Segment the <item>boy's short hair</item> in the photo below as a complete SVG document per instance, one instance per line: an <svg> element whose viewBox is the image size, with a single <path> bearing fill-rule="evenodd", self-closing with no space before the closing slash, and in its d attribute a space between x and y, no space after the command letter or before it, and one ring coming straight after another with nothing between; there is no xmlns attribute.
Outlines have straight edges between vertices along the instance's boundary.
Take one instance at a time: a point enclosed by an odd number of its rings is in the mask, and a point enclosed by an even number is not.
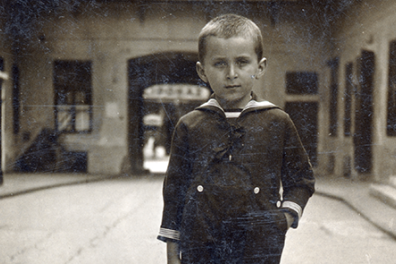
<svg viewBox="0 0 396 264"><path fill-rule="evenodd" d="M263 38L260 30L256 24L251 20L245 17L233 14L226 14L217 17L208 22L202 29L199 35L198 46L198 51L199 61L203 64L203 60L206 53L206 39L211 36L228 39L229 38L239 36L248 37L252 37L255 42L255 51L257 55L259 62L263 56Z"/></svg>

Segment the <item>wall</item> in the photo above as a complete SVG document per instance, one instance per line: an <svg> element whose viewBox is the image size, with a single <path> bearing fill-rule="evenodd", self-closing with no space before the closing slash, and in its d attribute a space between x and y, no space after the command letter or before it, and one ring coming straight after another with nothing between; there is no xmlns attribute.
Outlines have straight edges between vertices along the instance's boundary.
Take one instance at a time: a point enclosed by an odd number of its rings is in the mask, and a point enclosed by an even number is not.
<svg viewBox="0 0 396 264"><path fill-rule="evenodd" d="M340 57L340 70L339 74L340 78L339 105L339 137L333 140L329 140L329 146L336 146L328 150L337 153L337 173L342 174L342 159L344 155L348 155L353 156L353 142L351 137L347 138L343 136L343 115L344 111L343 98L343 94L345 87L345 64L349 62L354 62L354 71L356 74L356 60L360 55L362 49L373 51L375 55L374 98L374 111L372 131L373 131L373 163L374 167L370 176L372 180L384 182L388 182L389 176L396 174L396 163L394 162L396 155L396 138L386 136L386 127L388 80L389 44L392 40L396 40L396 31L393 29L396 22L396 3L393 1L370 1L359 1L351 8L346 12L344 17L340 20L335 28L334 41L336 46L336 50L335 54ZM353 177L360 177L354 170Z"/></svg>

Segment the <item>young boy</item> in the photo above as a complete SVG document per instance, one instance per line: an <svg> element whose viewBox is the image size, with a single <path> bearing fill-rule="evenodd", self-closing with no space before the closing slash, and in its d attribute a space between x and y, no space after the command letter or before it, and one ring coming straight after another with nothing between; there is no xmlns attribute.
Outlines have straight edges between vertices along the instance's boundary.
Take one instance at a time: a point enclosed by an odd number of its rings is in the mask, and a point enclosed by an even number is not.
<svg viewBox="0 0 396 264"><path fill-rule="evenodd" d="M163 188L164 204L163 216L159 239L167 242L168 263L279 263L284 244L285 234L290 226L296 228L304 207L314 191L314 179L310 163L294 126L288 115L269 101L258 101L252 91L254 83L264 74L266 63L263 53L262 35L258 27L250 20L240 16L230 14L218 17L209 22L202 30L199 37L199 61L197 65L197 73L203 81L209 84L214 93L209 101L181 118L178 123L173 136L170 161ZM282 187L283 197L279 194Z"/></svg>

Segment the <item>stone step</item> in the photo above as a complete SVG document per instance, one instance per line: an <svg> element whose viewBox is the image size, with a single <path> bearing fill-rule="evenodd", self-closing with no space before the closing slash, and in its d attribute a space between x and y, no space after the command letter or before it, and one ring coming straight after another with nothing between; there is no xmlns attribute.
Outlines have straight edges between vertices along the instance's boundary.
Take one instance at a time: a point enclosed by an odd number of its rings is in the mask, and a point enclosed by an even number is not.
<svg viewBox="0 0 396 264"><path fill-rule="evenodd" d="M373 185L370 185L370 194L375 197L379 199L386 204L391 207L396 208L396 188L390 185L371 184Z"/></svg>
<svg viewBox="0 0 396 264"><path fill-rule="evenodd" d="M396 176L391 176L389 180L391 187L392 185L395 189L396 187Z"/></svg>

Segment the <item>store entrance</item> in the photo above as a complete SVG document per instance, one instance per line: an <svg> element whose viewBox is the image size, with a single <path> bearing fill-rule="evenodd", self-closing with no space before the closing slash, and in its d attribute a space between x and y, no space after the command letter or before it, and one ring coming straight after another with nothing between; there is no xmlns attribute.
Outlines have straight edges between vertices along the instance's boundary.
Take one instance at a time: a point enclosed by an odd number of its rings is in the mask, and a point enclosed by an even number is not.
<svg viewBox="0 0 396 264"><path fill-rule="evenodd" d="M144 138L143 155L144 161L143 168L155 173L162 173L166 171L171 147L171 141L174 129L180 117L193 110L198 106L208 100L210 93L209 89L198 85L190 84L173 83L171 84L157 84L144 89L143 98L143 116Z"/></svg>
<svg viewBox="0 0 396 264"><path fill-rule="evenodd" d="M198 76L195 69L196 62L198 58L196 53L167 52L167 53L154 54L129 60L128 65L129 90L128 99L128 157L132 173L164 172L163 167L167 165L166 163L161 165L162 169L155 170L146 167L148 161L155 162L166 159L169 153L171 137L175 126L180 117L206 100L210 93Z"/></svg>

